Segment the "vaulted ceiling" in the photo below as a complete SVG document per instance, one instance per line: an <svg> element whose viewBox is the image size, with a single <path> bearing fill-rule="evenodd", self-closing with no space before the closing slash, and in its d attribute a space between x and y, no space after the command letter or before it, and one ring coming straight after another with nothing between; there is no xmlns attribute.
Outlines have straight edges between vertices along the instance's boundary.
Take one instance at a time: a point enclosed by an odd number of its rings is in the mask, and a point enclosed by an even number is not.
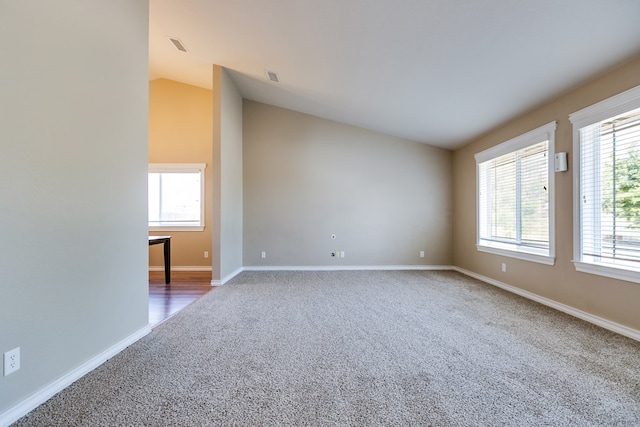
<svg viewBox="0 0 640 427"><path fill-rule="evenodd" d="M150 39L149 51L150 79L165 78L207 88L212 88L211 63L226 67L241 94L245 98L449 149L455 149L477 136L611 69L640 55L640 0L301 0L150 0ZM187 49L186 53L176 49L169 37L179 39ZM277 84L268 80L266 70L276 72L280 80Z"/></svg>

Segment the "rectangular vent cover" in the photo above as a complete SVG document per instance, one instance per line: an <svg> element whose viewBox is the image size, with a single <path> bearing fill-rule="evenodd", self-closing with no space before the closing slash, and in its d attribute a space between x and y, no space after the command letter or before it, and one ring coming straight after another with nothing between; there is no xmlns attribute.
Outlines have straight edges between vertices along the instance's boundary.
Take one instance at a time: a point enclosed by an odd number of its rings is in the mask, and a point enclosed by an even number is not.
<svg viewBox="0 0 640 427"><path fill-rule="evenodd" d="M187 52L187 50L184 45L179 39L175 38L169 37L169 39L178 50L183 52Z"/></svg>
<svg viewBox="0 0 640 427"><path fill-rule="evenodd" d="M272 71L266 70L266 74L268 79L273 82L278 83L279 83L279 77L277 73Z"/></svg>

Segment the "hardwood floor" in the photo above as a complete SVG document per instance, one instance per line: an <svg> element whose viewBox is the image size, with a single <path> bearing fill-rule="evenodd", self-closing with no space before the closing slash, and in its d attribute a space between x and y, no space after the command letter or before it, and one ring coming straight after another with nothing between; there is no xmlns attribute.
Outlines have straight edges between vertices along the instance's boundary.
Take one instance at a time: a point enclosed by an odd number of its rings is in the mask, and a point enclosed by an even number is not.
<svg viewBox="0 0 640 427"><path fill-rule="evenodd" d="M164 284L164 271L154 271L149 273L149 323L152 328L181 310L205 294L215 289L211 284L211 272L203 272L193 271L187 272L177 271L172 271L170 284Z"/></svg>

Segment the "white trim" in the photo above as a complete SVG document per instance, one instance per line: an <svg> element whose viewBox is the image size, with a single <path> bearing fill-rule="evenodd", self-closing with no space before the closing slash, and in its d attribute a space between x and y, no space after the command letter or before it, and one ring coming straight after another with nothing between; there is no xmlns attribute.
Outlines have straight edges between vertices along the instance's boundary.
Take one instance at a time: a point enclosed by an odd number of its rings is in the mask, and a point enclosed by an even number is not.
<svg viewBox="0 0 640 427"><path fill-rule="evenodd" d="M171 226L149 226L148 229L149 232L165 232L169 231L188 232L200 232L204 231L205 227L203 226L180 226L175 225Z"/></svg>
<svg viewBox="0 0 640 427"><path fill-rule="evenodd" d="M640 86L638 86L582 109L576 112L569 114L569 118L574 128L581 128L606 119L610 117L618 115L637 108L640 106Z"/></svg>
<svg viewBox="0 0 640 427"><path fill-rule="evenodd" d="M543 141L547 139L553 140L557 124L556 120L546 124L506 141L477 153L474 156L477 163L482 163L493 159L502 155L511 153L518 150ZM552 158L555 156L549 156Z"/></svg>
<svg viewBox="0 0 640 427"><path fill-rule="evenodd" d="M7 426L13 423L76 381L125 349L151 332L151 327L147 325L129 336L100 353L78 367L47 385L18 404L0 415L0 426Z"/></svg>
<svg viewBox="0 0 640 427"><path fill-rule="evenodd" d="M593 263L578 261L574 261L575 270L580 272L597 275L630 282L640 283L640 271L637 270L630 267L626 268L625 267L617 268L614 266L602 263Z"/></svg>
<svg viewBox="0 0 640 427"><path fill-rule="evenodd" d="M584 261L583 257L582 236L582 212L581 189L581 152L580 129L601 121L635 109L640 108L640 85L591 105L569 115L569 119L572 124L573 145L573 250L574 266L576 271L633 282L640 283L640 275L638 271L631 268L617 267L601 263L593 263Z"/></svg>
<svg viewBox="0 0 640 427"><path fill-rule="evenodd" d="M171 266L171 271L212 271L212 267L210 266ZM151 272L164 271L164 266L149 266L148 269Z"/></svg>
<svg viewBox="0 0 640 427"><path fill-rule="evenodd" d="M582 242L582 210L580 197L581 189L581 161L580 138L580 127L574 124L573 123L572 128L573 142L572 140L573 156L573 169L572 173L573 177L573 186L572 190L573 194L573 237L573 260L581 260L583 251Z"/></svg>
<svg viewBox="0 0 640 427"><path fill-rule="evenodd" d="M549 193L548 197L549 227L549 249L547 257L551 262L549 265L555 265L556 249L556 208L555 201L556 197L555 184L555 155L556 151L555 142L555 131L558 123L554 121L548 124L549 139L548 154L549 159L548 170L548 189Z"/></svg>
<svg viewBox="0 0 640 427"><path fill-rule="evenodd" d="M333 266L326 265L322 266L247 266L243 267L242 271L359 271L394 270L417 270L421 271L434 270L452 270L456 267L449 265L359 265Z"/></svg>
<svg viewBox="0 0 640 427"><path fill-rule="evenodd" d="M206 163L148 163L148 173L200 173L200 223L196 225L186 225L182 226L177 224L167 225L158 225L148 226L148 230L152 232L178 231L193 232L200 232L204 231L206 214L205 206L206 194Z"/></svg>
<svg viewBox="0 0 640 427"><path fill-rule="evenodd" d="M476 166L476 242L477 250L489 253L496 254L549 265L555 265L555 236L556 232L555 219L556 215L555 206L555 133L557 126L557 122L553 121L475 154ZM480 234L481 215L480 210L480 164L491 160L495 158L530 146L546 140L548 141L547 160L548 198L548 231L549 247L546 254L532 254L528 248L524 247L521 251L516 244L506 248L497 248L493 246L484 244Z"/></svg>
<svg viewBox="0 0 640 427"><path fill-rule="evenodd" d="M578 309L538 295L533 293L499 281L455 266L454 270L471 277L534 301L570 315L603 328L635 340L640 342L640 330L635 329L603 318Z"/></svg>
<svg viewBox="0 0 640 427"><path fill-rule="evenodd" d="M326 266L243 266L221 280L211 280L211 286L217 287L225 284L243 271L346 271L401 270L420 270L424 271L431 270L452 270L456 268L449 265L387 265L377 266L373 265L365 266Z"/></svg>
<svg viewBox="0 0 640 427"><path fill-rule="evenodd" d="M244 271L244 267L241 267L236 270L230 274L226 276L220 280L212 280L211 286L220 286L225 284L231 280L243 271ZM216 282L215 284L213 283Z"/></svg>
<svg viewBox="0 0 640 427"><path fill-rule="evenodd" d="M206 163L148 163L148 172L162 172L168 170L175 172L182 172L186 173L193 172L200 172L206 170Z"/></svg>
<svg viewBox="0 0 640 427"><path fill-rule="evenodd" d="M550 256L530 253L530 252L512 250L499 248L478 244L477 243L476 247L478 251L483 252L519 259L527 261L539 263L547 265L555 265L555 258Z"/></svg>

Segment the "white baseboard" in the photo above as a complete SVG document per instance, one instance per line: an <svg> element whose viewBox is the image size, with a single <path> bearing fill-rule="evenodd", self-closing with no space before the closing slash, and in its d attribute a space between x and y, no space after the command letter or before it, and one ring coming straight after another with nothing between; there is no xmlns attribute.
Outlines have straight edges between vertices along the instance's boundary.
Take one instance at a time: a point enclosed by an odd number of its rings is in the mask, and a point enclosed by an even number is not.
<svg viewBox="0 0 640 427"><path fill-rule="evenodd" d="M34 409L74 382L123 350L151 332L151 328L147 325L104 351L38 391L12 408L0 415L0 426L8 426Z"/></svg>
<svg viewBox="0 0 640 427"><path fill-rule="evenodd" d="M328 266L244 266L235 271L221 280L211 280L211 286L220 286L225 284L243 271L355 271L360 270L364 271L369 270L453 270L454 266L444 265L366 265L362 266L358 265L353 266Z"/></svg>
<svg viewBox="0 0 640 427"><path fill-rule="evenodd" d="M635 340L640 342L640 330L634 329L575 308L544 297L536 294L499 281L467 270L457 267L452 268L461 273L513 293L560 311L603 328Z"/></svg>
<svg viewBox="0 0 640 427"><path fill-rule="evenodd" d="M454 266L444 265L376 265L328 266L324 266L246 266L238 269L221 280L211 280L211 286L221 286L228 282L243 271L340 271L393 270L453 270Z"/></svg>
<svg viewBox="0 0 640 427"><path fill-rule="evenodd" d="M243 271L352 271L395 270L419 270L423 271L430 270L452 270L456 268L449 265L346 265L334 266L325 265L321 266L246 266L241 269Z"/></svg>
<svg viewBox="0 0 640 427"><path fill-rule="evenodd" d="M240 273L245 270L242 266L230 274L226 276L220 280L212 280L211 285L214 286L220 286L225 284L231 280Z"/></svg>
<svg viewBox="0 0 640 427"><path fill-rule="evenodd" d="M212 271L212 267L210 266L171 266L171 271ZM149 266L148 270L151 271L164 271L164 267L162 266Z"/></svg>

